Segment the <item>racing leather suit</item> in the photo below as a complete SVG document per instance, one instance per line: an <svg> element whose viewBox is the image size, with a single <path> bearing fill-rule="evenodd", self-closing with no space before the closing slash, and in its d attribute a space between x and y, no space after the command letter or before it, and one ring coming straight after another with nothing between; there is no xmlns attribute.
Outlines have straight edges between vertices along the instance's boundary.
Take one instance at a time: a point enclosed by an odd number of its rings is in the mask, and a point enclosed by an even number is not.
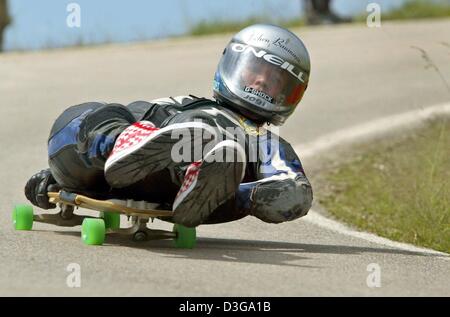
<svg viewBox="0 0 450 317"><path fill-rule="evenodd" d="M104 178L103 167L118 135L127 127L136 121L147 120L152 122L159 128L175 123L194 121L201 121L215 127L223 139L230 138L245 146L247 160L245 176L234 198L217 208L204 223L215 223L231 221L252 215L266 222L277 223L293 220L306 215L311 206L313 197L312 189L298 157L289 143L274 133L263 127L258 126L243 116L233 111L228 107L215 101L190 95L158 99L151 102L137 101L125 106L118 104L110 104L90 102L68 108L55 122L52 128L48 142L49 162L50 170L57 183L64 189L104 199L113 197L139 199L163 203L170 208L184 176L184 169L165 170L149 176L145 179L129 187L119 189L111 188Z"/></svg>

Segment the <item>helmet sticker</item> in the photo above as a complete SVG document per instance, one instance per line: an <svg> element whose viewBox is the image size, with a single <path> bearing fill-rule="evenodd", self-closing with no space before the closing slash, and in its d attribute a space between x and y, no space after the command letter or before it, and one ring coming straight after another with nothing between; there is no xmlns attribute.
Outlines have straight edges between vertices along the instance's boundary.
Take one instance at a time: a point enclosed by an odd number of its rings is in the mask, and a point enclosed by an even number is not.
<svg viewBox="0 0 450 317"><path fill-rule="evenodd" d="M290 39L289 38L285 39L277 38L272 44L275 46L282 48L285 51L290 55L291 55L299 64L301 60L300 58L288 45L290 41Z"/></svg>
<svg viewBox="0 0 450 317"><path fill-rule="evenodd" d="M233 51L238 53L247 52L252 52L254 56L258 58L262 58L268 62L281 68L286 70L293 76L302 82L305 82L305 75L303 71L299 70L295 70L295 66L276 55L275 54L271 54L263 50L258 51L252 46L239 43L233 43L231 47Z"/></svg>
<svg viewBox="0 0 450 317"><path fill-rule="evenodd" d="M260 97L261 97L270 103L274 103L274 98L265 93L264 92L251 87L245 86L244 91Z"/></svg>

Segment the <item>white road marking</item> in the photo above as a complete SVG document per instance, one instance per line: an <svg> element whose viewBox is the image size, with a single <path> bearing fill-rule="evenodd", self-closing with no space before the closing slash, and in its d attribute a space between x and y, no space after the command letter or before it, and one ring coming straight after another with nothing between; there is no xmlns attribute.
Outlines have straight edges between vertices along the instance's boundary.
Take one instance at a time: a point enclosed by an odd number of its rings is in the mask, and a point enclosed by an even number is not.
<svg viewBox="0 0 450 317"><path fill-rule="evenodd" d="M311 142L297 145L295 149L300 154L302 159L309 157L318 155L320 152L329 150L334 147L340 145L348 144L368 138L394 131L394 130L404 128L407 126L411 127L431 118L441 115L450 115L450 102L442 104L391 116L375 120L359 125L325 135Z"/></svg>
<svg viewBox="0 0 450 317"><path fill-rule="evenodd" d="M413 252L425 254L441 256L444 260L450 260L450 256L446 253L445 253L430 249L418 247L410 244L393 241L367 232L357 231L345 225L334 220L328 218L324 216L313 210L310 210L307 216L301 219L305 221L341 234L365 240L374 243L397 249Z"/></svg>
<svg viewBox="0 0 450 317"><path fill-rule="evenodd" d="M450 115L450 102L438 105L391 116L376 120L343 130L325 135L312 142L295 146L295 151L301 154L302 159L317 155L321 152L329 150L336 146L348 144L378 135L379 135L409 126L417 125L428 119L441 115ZM398 249L426 254L442 256L443 259L450 260L449 254L430 249L418 247L410 244L397 242L366 232L357 231L343 224L326 217L311 209L308 214L302 220L341 234L365 240L374 243L379 244Z"/></svg>

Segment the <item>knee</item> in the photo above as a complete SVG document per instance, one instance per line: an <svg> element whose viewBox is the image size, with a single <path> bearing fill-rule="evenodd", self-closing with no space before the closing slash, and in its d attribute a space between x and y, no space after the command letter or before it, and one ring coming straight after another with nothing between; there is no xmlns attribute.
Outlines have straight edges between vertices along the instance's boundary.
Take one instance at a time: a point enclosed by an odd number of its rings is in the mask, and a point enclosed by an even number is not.
<svg viewBox="0 0 450 317"><path fill-rule="evenodd" d="M80 122L76 140L78 153L87 159L88 164L101 170L114 145L117 137L121 132L136 121L132 113L125 107L119 104L107 104L87 114Z"/></svg>
<svg viewBox="0 0 450 317"><path fill-rule="evenodd" d="M52 126L49 138L50 139L56 134L66 127L74 120L84 114L88 113L105 106L105 103L95 102L87 102L81 104L75 105L67 108L63 111L61 115L59 115Z"/></svg>
<svg viewBox="0 0 450 317"><path fill-rule="evenodd" d="M134 116L123 105L107 105L102 103L90 102L68 108L57 118L52 128L48 142L49 165L56 180L65 188L72 188L93 186L104 187L105 183L103 179L103 168L102 163L105 159L103 156L99 157L92 157L91 153L97 155L100 151L89 151L92 146L98 144L93 141L107 139L105 138L96 138L96 136L105 134L107 136L113 135L115 130L119 131L118 127L126 126L134 122ZM99 148L104 149L105 155L107 151L107 145L100 144ZM109 143L113 144L113 140Z"/></svg>
<svg viewBox="0 0 450 317"><path fill-rule="evenodd" d="M110 122L124 123L128 125L136 122L134 115L124 106L120 104L107 104L99 107L90 112L85 116L81 122L80 127L80 134L86 134L97 128L102 127L106 124ZM85 137L87 136L79 136L79 138Z"/></svg>

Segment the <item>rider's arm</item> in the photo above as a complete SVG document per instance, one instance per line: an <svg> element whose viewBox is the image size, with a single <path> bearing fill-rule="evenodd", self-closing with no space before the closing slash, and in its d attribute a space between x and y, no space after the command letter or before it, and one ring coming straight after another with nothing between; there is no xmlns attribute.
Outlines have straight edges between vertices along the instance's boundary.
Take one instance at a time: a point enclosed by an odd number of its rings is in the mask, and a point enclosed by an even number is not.
<svg viewBox="0 0 450 317"><path fill-rule="evenodd" d="M313 198L312 188L305 174L300 161L294 150L289 143L273 134L269 137L260 137L259 142L260 149L259 160L255 165L256 169L255 174L255 181L251 182L242 183L237 194L237 200L239 207L249 210L250 214L254 215L264 221L276 223L293 220L306 215L311 206Z"/></svg>

